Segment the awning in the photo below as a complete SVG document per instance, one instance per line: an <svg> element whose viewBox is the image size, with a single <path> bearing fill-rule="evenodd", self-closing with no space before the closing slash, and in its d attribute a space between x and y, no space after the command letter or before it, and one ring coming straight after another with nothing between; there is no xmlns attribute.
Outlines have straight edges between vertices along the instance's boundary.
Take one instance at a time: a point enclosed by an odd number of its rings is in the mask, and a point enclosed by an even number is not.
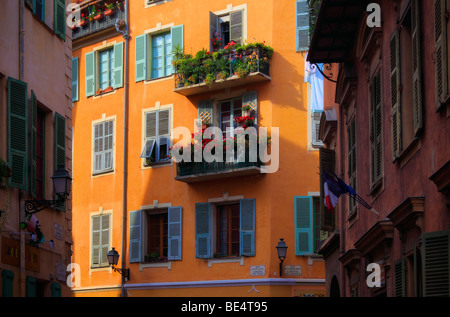
<svg viewBox="0 0 450 317"><path fill-rule="evenodd" d="M352 57L351 50L356 42L356 37L361 20L364 16L369 0L322 0L313 35L310 45L310 49L308 55L308 61L312 63L337 63L345 61Z"/></svg>

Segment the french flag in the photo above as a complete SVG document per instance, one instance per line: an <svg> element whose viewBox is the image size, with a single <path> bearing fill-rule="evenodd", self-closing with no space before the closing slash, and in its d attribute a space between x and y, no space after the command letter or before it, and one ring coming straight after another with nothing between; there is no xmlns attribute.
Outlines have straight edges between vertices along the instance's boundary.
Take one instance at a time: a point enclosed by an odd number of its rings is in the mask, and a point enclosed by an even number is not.
<svg viewBox="0 0 450 317"><path fill-rule="evenodd" d="M325 205L330 212L334 212L333 211L337 204L339 198L346 190L340 186L340 184L335 180L331 176L324 172L323 174L324 184L324 190L325 202L324 200Z"/></svg>
<svg viewBox="0 0 450 317"><path fill-rule="evenodd" d="M334 194L334 193L330 191L328 186L328 182L324 182L324 188L325 200L325 204L327 208L330 212L332 212L337 204L339 197Z"/></svg>

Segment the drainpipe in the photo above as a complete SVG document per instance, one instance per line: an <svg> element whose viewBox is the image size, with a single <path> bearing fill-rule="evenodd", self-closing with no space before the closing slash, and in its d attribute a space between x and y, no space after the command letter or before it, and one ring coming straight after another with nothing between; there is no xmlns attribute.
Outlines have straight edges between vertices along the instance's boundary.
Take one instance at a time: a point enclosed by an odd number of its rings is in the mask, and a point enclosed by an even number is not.
<svg viewBox="0 0 450 317"><path fill-rule="evenodd" d="M120 28L123 24L124 21L117 20L115 25L118 32L122 34L125 41L124 70L124 125L123 136L124 140L123 147L123 186L122 197L123 195L122 204L122 263L121 268L126 269L126 240L127 208L127 150L128 146L127 141L128 137L128 90L129 88L128 75L129 41L130 37L128 33L129 23L129 1L125 0L124 8L125 12L125 31L121 31ZM125 277L122 275L121 289L122 297L126 297L125 285L126 281Z"/></svg>
<svg viewBox="0 0 450 317"><path fill-rule="evenodd" d="M25 7L24 0L20 0L19 3L19 52L19 61L18 65L19 75L19 80L24 82L24 17L24 9ZM19 252L19 270L20 296L25 298L26 294L26 283L25 260L25 238L24 234L19 234L20 243ZM19 225L23 220L23 216L24 211L22 207L22 191L20 188L18 191L18 208L19 212L18 215ZM23 230L19 228L20 233Z"/></svg>

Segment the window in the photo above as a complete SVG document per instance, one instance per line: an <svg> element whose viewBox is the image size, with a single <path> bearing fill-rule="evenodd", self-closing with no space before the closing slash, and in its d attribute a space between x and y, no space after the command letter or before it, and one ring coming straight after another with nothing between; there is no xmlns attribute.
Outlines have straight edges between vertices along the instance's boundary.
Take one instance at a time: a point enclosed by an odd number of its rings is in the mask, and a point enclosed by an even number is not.
<svg viewBox="0 0 450 317"><path fill-rule="evenodd" d="M72 102L75 102L79 100L79 59L78 57L72 59Z"/></svg>
<svg viewBox="0 0 450 317"><path fill-rule="evenodd" d="M173 71L172 62L172 43L171 32L160 34L152 37L152 73L151 78L153 79L172 75Z"/></svg>
<svg viewBox="0 0 450 317"><path fill-rule="evenodd" d="M401 17L401 27L397 27L391 37L390 43L391 65L391 77L392 135L393 161L396 161L408 147L418 136L423 128L421 68L420 11L420 4L418 0L410 0L410 4Z"/></svg>
<svg viewBox="0 0 450 317"><path fill-rule="evenodd" d="M450 84L448 80L449 70L450 64L448 60L448 56L450 41L448 40L449 26L447 15L448 15L448 0L434 0L435 20L435 39L436 73L436 109L439 111L448 98L448 96L450 89Z"/></svg>
<svg viewBox="0 0 450 317"><path fill-rule="evenodd" d="M91 267L95 268L98 267L105 267L109 266L107 255L110 249L110 236L111 218L110 214L102 214L98 215L91 216L91 224L92 228L91 235Z"/></svg>
<svg viewBox="0 0 450 317"><path fill-rule="evenodd" d="M195 237L196 257L206 259L224 256L255 256L255 199L243 199L233 204L227 204L197 203L195 206Z"/></svg>
<svg viewBox="0 0 450 317"><path fill-rule="evenodd" d="M136 37L135 56L135 82L137 82L165 77L173 74L172 60L173 54L176 50L183 50L183 25L167 28L167 31L159 29L154 32L141 35Z"/></svg>
<svg viewBox="0 0 450 317"><path fill-rule="evenodd" d="M123 87L123 42L122 42L103 49L90 52L85 55L85 72L86 98L103 92L109 88L115 89Z"/></svg>
<svg viewBox="0 0 450 317"><path fill-rule="evenodd" d="M94 135L93 134L94 147L93 160L94 174L98 174L113 171L114 167L114 120L108 120L93 125Z"/></svg>
<svg viewBox="0 0 450 317"><path fill-rule="evenodd" d="M242 98L239 97L234 99L225 101L221 101L219 106L220 110L219 123L220 128L223 133L224 138L228 138L234 136L234 129L239 127L239 125L234 119L242 116ZM229 128L229 133L228 131Z"/></svg>
<svg viewBox="0 0 450 317"><path fill-rule="evenodd" d="M98 52L99 60L99 89L104 90L108 87L112 87L114 80L114 50L115 49L111 48Z"/></svg>
<svg viewBox="0 0 450 317"><path fill-rule="evenodd" d="M347 135L348 151L348 171L349 185L357 192L356 183L356 169L357 165L356 164L357 160L356 153L356 127L355 118L353 118L348 125ZM356 199L349 196L349 215L355 214L357 207L357 203Z"/></svg>
<svg viewBox="0 0 450 317"><path fill-rule="evenodd" d="M171 109L165 109L163 110L151 111L144 114L145 118L144 127L145 127L144 134L144 148L141 154L141 158L144 158L146 166L156 163L165 163L170 161L169 156L169 150L171 142Z"/></svg>
<svg viewBox="0 0 450 317"><path fill-rule="evenodd" d="M379 184L383 175L382 168L383 153L382 146L382 102L381 79L381 74L379 73L375 75L370 86L370 114L371 128L370 132L371 150L371 172L372 188L375 189Z"/></svg>
<svg viewBox="0 0 450 317"><path fill-rule="evenodd" d="M182 207L171 207L164 209L158 207L145 210L131 211L129 215L129 241L130 263L156 260L157 261L165 261L165 256L170 261L182 259ZM142 258L142 250L144 250L146 256Z"/></svg>
<svg viewBox="0 0 450 317"><path fill-rule="evenodd" d="M312 111L311 114L311 145L314 147L319 147L323 146L323 144L319 137L320 127L320 122L322 114L322 111Z"/></svg>
<svg viewBox="0 0 450 317"><path fill-rule="evenodd" d="M238 8L234 8L232 12L216 13L210 12L210 51L214 51L212 44L212 39L216 37L215 34L222 39L222 48L229 43L233 41L239 44L244 42L245 38L245 10Z"/></svg>

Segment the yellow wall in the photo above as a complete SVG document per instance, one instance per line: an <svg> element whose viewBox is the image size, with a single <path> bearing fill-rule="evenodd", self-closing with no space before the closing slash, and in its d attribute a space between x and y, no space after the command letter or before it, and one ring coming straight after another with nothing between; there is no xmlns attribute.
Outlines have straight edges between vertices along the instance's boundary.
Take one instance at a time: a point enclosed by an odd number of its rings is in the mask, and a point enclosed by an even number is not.
<svg viewBox="0 0 450 317"><path fill-rule="evenodd" d="M237 279L250 279L250 265L265 265L266 275L258 278L279 278L276 245L280 238L284 238L289 247L285 265L302 265L302 278L324 279L324 263L316 259L310 264L307 257L295 256L294 215L294 196L306 196L311 192L319 192L317 151L308 151L308 133L307 88L304 82L304 55L295 51L295 1L215 0L170 1L146 8L142 0L131 2L130 19L129 107L127 214L155 201L183 207L183 220L182 261L173 261L170 268L144 268L141 272L138 264L127 264L131 269L131 279L127 284L226 280ZM193 120L197 118L197 102L222 93L226 94L238 91L258 90L259 126L280 128L280 165L277 173L204 182L189 185L176 180L176 165L156 168L141 168L142 134L142 109L173 104L173 127L186 126L193 132ZM209 13L226 9L231 2L235 6L247 4L247 42L263 41L274 48L274 54L270 63L271 81L189 97L174 93L174 77L163 80L135 83L135 38L159 24L184 25L184 52L194 54L200 49L209 47ZM75 50L72 55L80 58L80 101L74 104L74 226L77 230L75 234L73 260L82 267L81 287L120 284L120 275L109 270L98 272L89 270L90 213L102 209L113 210L113 231L111 245L122 254L123 108L124 87L100 98L85 98L84 55L104 43L100 41ZM233 196L256 199L256 256L244 258L244 265L233 263L208 265L208 261L195 259L195 224L194 209L195 203L206 202L211 198L223 197L223 193ZM92 177L92 121L101 119L102 115L116 116L115 172L110 175ZM249 287L229 287L225 289L190 288L187 293L182 289L170 289L146 291L133 289L128 292L146 296L221 296L248 296ZM262 286L261 296L293 296L292 286ZM107 43L124 40L120 35L107 39ZM128 226L126 241L128 250ZM87 293L76 293L77 297Z"/></svg>

